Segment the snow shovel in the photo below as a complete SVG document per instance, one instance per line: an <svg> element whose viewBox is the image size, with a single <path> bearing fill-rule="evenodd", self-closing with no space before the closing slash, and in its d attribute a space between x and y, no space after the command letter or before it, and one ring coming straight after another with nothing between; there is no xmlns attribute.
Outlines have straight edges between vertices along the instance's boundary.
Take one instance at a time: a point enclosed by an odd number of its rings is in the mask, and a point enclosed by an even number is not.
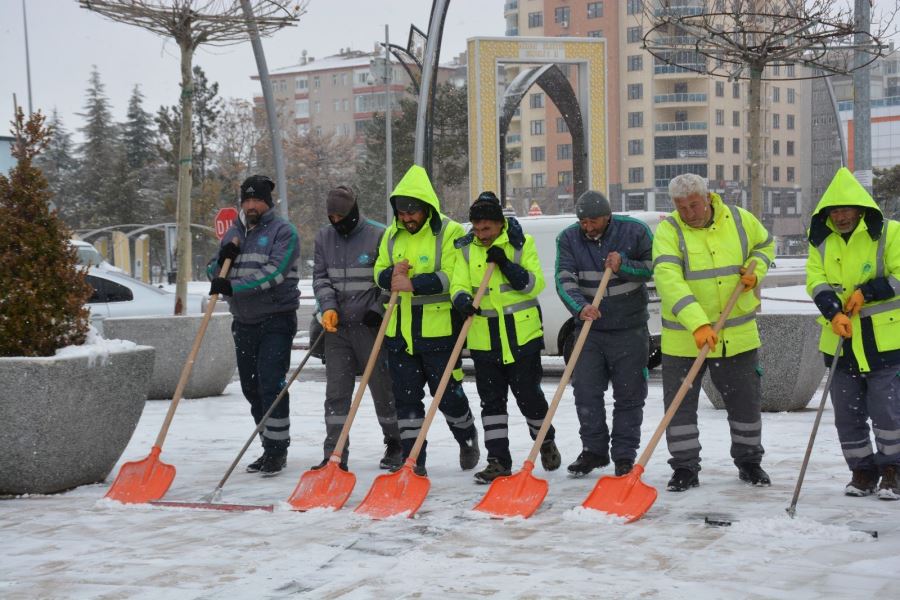
<svg viewBox="0 0 900 600"><path fill-rule="evenodd" d="M342 470L339 466L352 424L354 420L369 380L379 356L386 330L397 302L399 291L392 292L365 368L336 445L326 465L321 468L308 470L301 477L288 502L294 510L305 511L317 508L327 508L338 510L344 505L355 487L356 477L352 472Z"/></svg>
<svg viewBox="0 0 900 600"><path fill-rule="evenodd" d="M596 510L624 518L629 522L633 522L646 513L656 500L657 490L639 480L648 461L665 430L677 411L703 365L710 348L705 344L698 355L672 401L661 422L630 473L622 476L602 476L581 506L585 508ZM746 287L740 280L713 328L717 334L723 327L725 322ZM748 264L746 272L753 273L756 266L755 258Z"/></svg>
<svg viewBox="0 0 900 600"><path fill-rule="evenodd" d="M324 330L313 343L300 363L261 419L259 423L238 454L214 490L209 494L203 496L199 502L170 501L152 501L151 504L158 506L236 511L264 510L270 512L274 509L272 505L249 505L220 503L216 502L221 496L224 485L254 440L264 428L268 419L285 396L289 388L296 379L318 345L322 342L324 335Z"/></svg>
<svg viewBox="0 0 900 600"><path fill-rule="evenodd" d="M794 518L802 484L811 454L818 429L830 389L831 384L843 346L844 338L839 336L839 340L828 375L814 422L803 461L800 470L790 506L785 509L790 517Z"/></svg>
<svg viewBox="0 0 900 600"><path fill-rule="evenodd" d="M397 472L378 476L364 499L354 511L374 519L382 519L405 513L411 518L422 504L430 488L430 482L427 476L416 475L414 469L428 432L464 344L474 316L473 314L465 320L426 415L414 445L404 464ZM473 301L473 305L477 310L487 288L496 263L488 263L485 273Z"/></svg>
<svg viewBox="0 0 900 600"><path fill-rule="evenodd" d="M175 477L175 467L161 461L159 456L170 425L189 379L197 355L219 296L218 294L211 294L205 313L182 371L165 419L148 457L139 461L125 462L105 497L123 503L144 503L159 499L165 495ZM219 277L226 277L231 265L231 259L225 259L219 273Z"/></svg>
<svg viewBox="0 0 900 600"><path fill-rule="evenodd" d="M484 512L494 517L530 517L542 503L548 491L548 484L546 480L535 477L532 473L539 450L544 441L554 415L573 372L591 327L593 321L584 320L570 357L531 450L520 472L512 475L499 477L492 482L486 494L473 510ZM603 297L613 270L607 266L591 304L594 308L598 308Z"/></svg>

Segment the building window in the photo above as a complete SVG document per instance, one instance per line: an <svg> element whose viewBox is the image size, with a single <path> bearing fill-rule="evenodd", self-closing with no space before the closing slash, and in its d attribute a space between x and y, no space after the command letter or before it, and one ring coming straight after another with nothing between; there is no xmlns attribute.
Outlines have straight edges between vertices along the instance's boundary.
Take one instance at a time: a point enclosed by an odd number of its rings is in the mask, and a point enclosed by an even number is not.
<svg viewBox="0 0 900 600"><path fill-rule="evenodd" d="M603 1L597 1L595 2L589 2L587 5L587 18L590 19L595 18L599 18L603 16Z"/></svg>
<svg viewBox="0 0 900 600"><path fill-rule="evenodd" d="M715 168L715 179L720 182L724 180L724 165L716 165Z"/></svg>
<svg viewBox="0 0 900 600"><path fill-rule="evenodd" d="M632 55L627 57L627 70L631 72L638 71L642 70L642 55Z"/></svg>
<svg viewBox="0 0 900 600"><path fill-rule="evenodd" d="M740 154L740 139L738 138L733 138L732 143L732 150L733 154Z"/></svg>
<svg viewBox="0 0 900 600"><path fill-rule="evenodd" d="M630 156L641 155L643 154L643 140L641 139L628 140L628 153Z"/></svg>
<svg viewBox="0 0 900 600"><path fill-rule="evenodd" d="M780 144L779 140L773 140L773 147L772 152L773 156L779 156L780 154Z"/></svg>
<svg viewBox="0 0 900 600"><path fill-rule="evenodd" d="M738 83L733 83L732 88L732 94L733 98L737 99L740 98L740 84Z"/></svg>
<svg viewBox="0 0 900 600"><path fill-rule="evenodd" d="M630 128L643 127L643 112L628 112L628 127Z"/></svg>
<svg viewBox="0 0 900 600"><path fill-rule="evenodd" d="M786 66L786 77L789 78L794 78L795 76L795 66L794 64L790 64ZM791 181L791 179L788 180Z"/></svg>
<svg viewBox="0 0 900 600"><path fill-rule="evenodd" d="M316 100L314 103L314 112L317 113L317 114L321 112L321 105L320 101Z"/></svg>
<svg viewBox="0 0 900 600"><path fill-rule="evenodd" d="M786 144L786 152L787 156L794 156L794 141L787 141Z"/></svg>
<svg viewBox="0 0 900 600"><path fill-rule="evenodd" d="M340 99L335 99L333 102L333 111L336 112L340 112L341 108L341 103Z"/></svg>
<svg viewBox="0 0 900 600"><path fill-rule="evenodd" d="M637 100L642 99L642 84L638 83L639 84L629 84L627 87L627 96L629 100Z"/></svg>
<svg viewBox="0 0 900 600"><path fill-rule="evenodd" d="M740 111L733 111L732 120L732 124L736 127L740 127Z"/></svg>
<svg viewBox="0 0 900 600"><path fill-rule="evenodd" d="M348 74L346 73L341 73L340 77L341 81L341 85L346 86L347 84L348 79Z"/></svg>
<svg viewBox="0 0 900 600"><path fill-rule="evenodd" d="M598 38L599 38L603 37L603 31L601 30L594 30L592 31L588 31L587 33L587 37Z"/></svg>
<svg viewBox="0 0 900 600"><path fill-rule="evenodd" d="M309 99L303 99L301 100L296 100L295 105L294 118L309 118Z"/></svg>
<svg viewBox="0 0 900 600"><path fill-rule="evenodd" d="M793 88L788 88L787 91L787 101L790 105L795 103L795 89Z"/></svg>
<svg viewBox="0 0 900 600"><path fill-rule="evenodd" d="M541 108L544 106L543 97L543 93L536 93L534 94L530 94L529 98L529 102L530 108Z"/></svg>
<svg viewBox="0 0 900 600"><path fill-rule="evenodd" d="M543 12L533 12L528 14L528 28L538 28L543 26Z"/></svg>
<svg viewBox="0 0 900 600"><path fill-rule="evenodd" d="M627 15L642 14L642 0L627 0Z"/></svg>
<svg viewBox="0 0 900 600"><path fill-rule="evenodd" d="M780 181L780 168L776 166L772 166L772 178L773 182L777 182Z"/></svg>
<svg viewBox="0 0 900 600"><path fill-rule="evenodd" d="M557 117L556 122L556 129L557 133L564 133L569 131L565 119L562 117Z"/></svg>
<svg viewBox="0 0 900 600"><path fill-rule="evenodd" d="M772 67L772 71L774 76L780 76L780 66L776 61Z"/></svg>
<svg viewBox="0 0 900 600"><path fill-rule="evenodd" d="M639 25L634 27L627 27L627 43L639 43L642 38L642 29Z"/></svg>
<svg viewBox="0 0 900 600"><path fill-rule="evenodd" d="M780 88L773 86L772 89L772 99L773 103L781 102L780 101Z"/></svg>
<svg viewBox="0 0 900 600"><path fill-rule="evenodd" d="M356 85L368 85L368 72L358 72L356 75Z"/></svg>
<svg viewBox="0 0 900 600"><path fill-rule="evenodd" d="M338 85L338 74L334 73L336 74L332 74L332 86L335 87Z"/></svg>
<svg viewBox="0 0 900 600"><path fill-rule="evenodd" d="M674 114L674 118L675 122L686 122L688 119L688 112L683 110L676 110Z"/></svg>
<svg viewBox="0 0 900 600"><path fill-rule="evenodd" d="M721 109L716 109L715 114L716 126L724 126L725 119L724 115L725 111Z"/></svg>
<svg viewBox="0 0 900 600"><path fill-rule="evenodd" d="M715 84L715 93L716 97L724 97L724 92L725 86L724 82L720 81L716 81Z"/></svg>
<svg viewBox="0 0 900 600"><path fill-rule="evenodd" d="M531 188L543 188L545 185L545 173L535 173L531 175Z"/></svg>
<svg viewBox="0 0 900 600"><path fill-rule="evenodd" d="M314 76L313 79L313 88L315 89L319 89L320 87L320 77L318 76Z"/></svg>
<svg viewBox="0 0 900 600"><path fill-rule="evenodd" d="M732 180L736 182L739 182L741 178L740 173L740 166L738 165L734 165L733 168L733 174Z"/></svg>
<svg viewBox="0 0 900 600"><path fill-rule="evenodd" d="M305 77L301 78L297 78L295 84L295 89L298 91L304 91L308 89L308 79Z"/></svg>
<svg viewBox="0 0 900 600"><path fill-rule="evenodd" d="M557 144L557 160L568 160L572 158L572 144Z"/></svg>
<svg viewBox="0 0 900 600"><path fill-rule="evenodd" d="M716 137L715 140L715 151L718 153L724 153L724 137Z"/></svg>
<svg viewBox="0 0 900 600"><path fill-rule="evenodd" d="M786 121L787 129L792 131L795 127L795 116L791 114L787 115L786 114L787 123Z"/></svg>
<svg viewBox="0 0 900 600"><path fill-rule="evenodd" d="M557 175L557 185L562 186L566 188L570 188L572 184L572 171L560 171Z"/></svg>
<svg viewBox="0 0 900 600"><path fill-rule="evenodd" d="M628 183L642 183L644 179L644 171L642 167L634 167L628 169Z"/></svg>
<svg viewBox="0 0 900 600"><path fill-rule="evenodd" d="M567 27L570 21L570 7L557 7L554 12L554 23L560 24L564 27Z"/></svg>
<svg viewBox="0 0 900 600"><path fill-rule="evenodd" d="M775 129L779 129L780 127L780 115L776 113L772 115L772 128Z"/></svg>
<svg viewBox="0 0 900 600"><path fill-rule="evenodd" d="M795 168L793 167L786 167L786 178L787 182L794 182L795 180Z"/></svg>
<svg viewBox="0 0 900 600"><path fill-rule="evenodd" d="M545 160L545 150L544 146L535 146L530 149L531 160L535 162L541 162Z"/></svg>
<svg viewBox="0 0 900 600"><path fill-rule="evenodd" d="M530 123L530 131L532 135L544 135L544 120L532 120Z"/></svg>

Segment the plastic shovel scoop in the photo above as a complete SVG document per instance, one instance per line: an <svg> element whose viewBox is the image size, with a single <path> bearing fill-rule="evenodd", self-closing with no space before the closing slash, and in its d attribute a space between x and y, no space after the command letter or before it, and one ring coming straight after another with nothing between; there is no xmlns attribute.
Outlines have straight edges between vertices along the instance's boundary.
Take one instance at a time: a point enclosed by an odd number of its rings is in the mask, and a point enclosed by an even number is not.
<svg viewBox="0 0 900 600"><path fill-rule="evenodd" d="M399 515L413 516L422 505L430 489L430 480L425 476L418 475L414 473L415 459L409 458L399 470L394 473L379 475L374 481L368 493L355 512L376 519L383 519Z"/></svg>
<svg viewBox="0 0 900 600"><path fill-rule="evenodd" d="M109 499L124 503L145 503L163 497L169 488L176 475L175 467L160 460L161 447L155 444L151 449L150 454L142 460L123 463L117 476L105 497Z"/></svg>
<svg viewBox="0 0 900 600"><path fill-rule="evenodd" d="M355 486L356 478L352 472L342 470L339 466L348 437L364 393L379 356L385 333L398 299L398 292L394 291L391 295L364 371L334 450L326 465L320 469L310 469L303 474L292 494L287 500L294 510L304 511L319 508L329 508L333 510L339 510L349 498Z"/></svg>

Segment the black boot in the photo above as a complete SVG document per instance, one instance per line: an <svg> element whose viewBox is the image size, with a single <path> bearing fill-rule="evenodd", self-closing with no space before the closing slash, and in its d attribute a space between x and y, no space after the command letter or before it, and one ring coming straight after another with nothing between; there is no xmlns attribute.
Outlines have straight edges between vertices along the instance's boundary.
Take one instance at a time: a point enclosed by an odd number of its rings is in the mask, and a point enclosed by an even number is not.
<svg viewBox="0 0 900 600"><path fill-rule="evenodd" d="M845 487L845 496L863 497L875 493L878 476L878 472L874 469L857 469L852 471L852 479Z"/></svg>
<svg viewBox="0 0 900 600"><path fill-rule="evenodd" d="M686 468L676 468L667 485L667 491L682 492L690 488L699 487L699 480L697 472L691 470Z"/></svg>
<svg viewBox="0 0 900 600"><path fill-rule="evenodd" d="M263 454L255 460L246 466L246 472L251 473L255 473L259 472L264 460L265 455Z"/></svg>
<svg viewBox="0 0 900 600"><path fill-rule="evenodd" d="M900 477L898 477L898 469L897 465L887 465L882 468L882 473L878 491L878 498L885 500L891 500L893 501L900 500Z"/></svg>
<svg viewBox="0 0 900 600"><path fill-rule="evenodd" d="M583 477L595 469L607 466L610 461L608 455L597 454L587 450L583 450L574 462L567 466L567 470L570 475L574 477Z"/></svg>
<svg viewBox="0 0 900 600"><path fill-rule="evenodd" d="M286 465L287 450L266 450L262 458L263 461L260 467L259 471L265 478L279 474L283 470Z"/></svg>
<svg viewBox="0 0 900 600"><path fill-rule="evenodd" d="M470 470L476 467L480 458L480 450L478 444L478 437L477 430L474 430L472 437L468 440L460 444L459 461L462 470Z"/></svg>
<svg viewBox="0 0 900 600"><path fill-rule="evenodd" d="M487 467L474 475L474 478L477 483L487 484L502 476L507 476L511 475L511 467L503 464L496 458L489 458L488 461Z"/></svg>
<svg viewBox="0 0 900 600"><path fill-rule="evenodd" d="M755 486L762 487L770 486L771 482L769 476L761 467L758 463L742 463L737 465L739 472L739 479Z"/></svg>
<svg viewBox="0 0 900 600"><path fill-rule="evenodd" d="M626 475L632 471L634 465L634 461L630 459L620 459L615 461L615 476L621 476Z"/></svg>
<svg viewBox="0 0 900 600"><path fill-rule="evenodd" d="M326 457L318 464L311 467L312 470L319 470L323 468L329 463L330 457ZM344 471L348 471L348 467L347 463L342 461L338 465L340 469Z"/></svg>
<svg viewBox="0 0 900 600"><path fill-rule="evenodd" d="M384 469L390 469L394 466L402 464L402 448L398 440L387 438L385 440L385 452L379 463L379 468Z"/></svg>
<svg viewBox="0 0 900 600"><path fill-rule="evenodd" d="M552 471L558 469L561 464L561 455L556 445L554 440L545 440L540 447L540 455L542 466L545 471Z"/></svg>

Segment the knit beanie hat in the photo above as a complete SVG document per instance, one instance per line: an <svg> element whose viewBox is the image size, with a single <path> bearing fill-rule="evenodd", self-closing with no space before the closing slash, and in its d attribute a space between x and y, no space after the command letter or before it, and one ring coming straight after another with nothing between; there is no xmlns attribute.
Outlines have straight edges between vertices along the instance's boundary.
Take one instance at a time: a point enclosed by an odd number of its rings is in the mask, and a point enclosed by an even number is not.
<svg viewBox="0 0 900 600"><path fill-rule="evenodd" d="M611 215L611 208L608 200L602 193L592 190L587 190L577 200L575 207L576 216L580 219L589 218L594 218Z"/></svg>
<svg viewBox="0 0 900 600"><path fill-rule="evenodd" d="M275 186L274 182L268 177L263 175L251 175L241 184L240 195L241 202L252 198L264 201L270 208L273 207L272 191L274 190Z"/></svg>
<svg viewBox="0 0 900 600"><path fill-rule="evenodd" d="M481 193L474 203L470 206L469 221L485 220L498 221L504 221L505 219L500 201L492 191L486 191Z"/></svg>
<svg viewBox="0 0 900 600"><path fill-rule="evenodd" d="M335 214L345 216L349 214L357 201L354 192L349 188L345 186L338 186L328 192L326 203L326 210L328 215Z"/></svg>

